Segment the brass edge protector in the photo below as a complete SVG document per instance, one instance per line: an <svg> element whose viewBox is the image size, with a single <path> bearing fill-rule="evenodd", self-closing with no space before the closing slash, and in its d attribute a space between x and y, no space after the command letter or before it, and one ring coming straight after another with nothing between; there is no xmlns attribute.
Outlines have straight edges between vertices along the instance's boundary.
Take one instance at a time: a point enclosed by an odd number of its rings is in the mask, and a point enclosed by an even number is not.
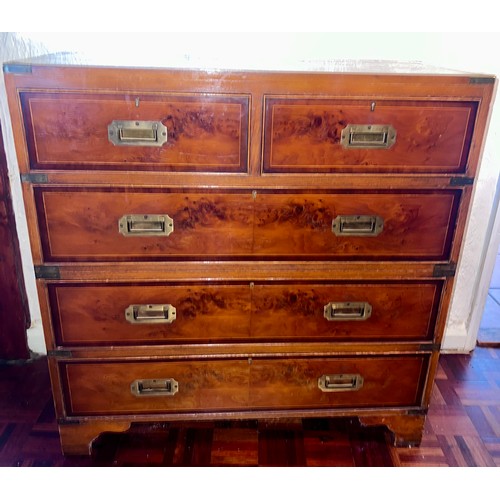
<svg viewBox="0 0 500 500"><path fill-rule="evenodd" d="M44 184L48 183L48 175L44 173L30 173L28 174L21 174L21 182L25 183L38 184Z"/></svg>
<svg viewBox="0 0 500 500"><path fill-rule="evenodd" d="M57 424L60 425L78 425L82 422L80 420L76 419L59 418L58 420L57 418Z"/></svg>
<svg viewBox="0 0 500 500"><path fill-rule="evenodd" d="M469 79L469 83L472 84L494 84L495 82L495 78L493 77L473 77Z"/></svg>
<svg viewBox="0 0 500 500"><path fill-rule="evenodd" d="M71 358L73 353L69 350L50 350L48 351L47 352L47 356L51 357L62 358Z"/></svg>
<svg viewBox="0 0 500 500"><path fill-rule="evenodd" d="M53 279L55 280L60 279L60 270L58 266L48 266L40 265L34 267L35 275L36 279Z"/></svg>
<svg viewBox="0 0 500 500"><path fill-rule="evenodd" d="M6 74L27 74L32 73L32 66L31 64L15 63L4 63L3 68L3 72Z"/></svg>
<svg viewBox="0 0 500 500"><path fill-rule="evenodd" d="M456 264L453 262L451 262L447 264L437 264L434 266L433 273L433 277L439 278L448 277L454 277L456 273Z"/></svg>
<svg viewBox="0 0 500 500"><path fill-rule="evenodd" d="M407 411L407 415L416 415L414 416L421 415L426 415L428 412L429 411L425 408L419 408L417 409L412 409Z"/></svg>
<svg viewBox="0 0 500 500"><path fill-rule="evenodd" d="M435 343L431 343L433 344L424 344L420 345L419 350L419 351L428 352L438 352L440 349L440 345Z"/></svg>
<svg viewBox="0 0 500 500"><path fill-rule="evenodd" d="M473 185L474 183L474 178L466 177L454 177L450 178L450 186L464 186Z"/></svg>

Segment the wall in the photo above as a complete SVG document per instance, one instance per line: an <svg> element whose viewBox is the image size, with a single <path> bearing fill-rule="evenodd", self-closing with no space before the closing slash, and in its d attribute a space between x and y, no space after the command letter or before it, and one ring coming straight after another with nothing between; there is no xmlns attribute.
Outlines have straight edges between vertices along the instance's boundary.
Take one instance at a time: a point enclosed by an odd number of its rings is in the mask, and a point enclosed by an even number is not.
<svg viewBox="0 0 500 500"><path fill-rule="evenodd" d="M9 179L10 183L20 249L26 289L31 318L31 326L27 332L29 349L36 353L46 353L45 349L39 304L37 296L26 221L16 157L8 109L3 73L0 82L0 119L3 125L2 129L7 160ZM6 61L21 58L26 58L47 53L50 51L42 42L33 40L28 37L17 36L13 33L0 33L0 64Z"/></svg>
<svg viewBox="0 0 500 500"><path fill-rule="evenodd" d="M175 33L175 43L168 44L168 54L162 61L162 65L173 66L238 68L291 69L298 62L311 62L332 59L364 59L409 62L419 61L425 64L465 71L500 75L500 58L491 57L490 51L484 48L500 46L500 33L251 33L231 34L217 33ZM495 106L473 203L470 223L468 227L443 345L445 350L459 352L469 351L474 345L477 334L477 321L470 323L473 313L484 306L484 302L476 301L490 237L488 230L500 167L500 101ZM0 61L50 52L76 51L117 64L157 64L157 57L149 62L150 48L163 45L165 37L163 33L132 35L125 33L63 33L2 33L0 40ZM30 347L34 352L44 352L39 309L36 295L18 174L6 104L3 81L0 88L1 118L5 124L4 133L21 244L33 324L27 335Z"/></svg>

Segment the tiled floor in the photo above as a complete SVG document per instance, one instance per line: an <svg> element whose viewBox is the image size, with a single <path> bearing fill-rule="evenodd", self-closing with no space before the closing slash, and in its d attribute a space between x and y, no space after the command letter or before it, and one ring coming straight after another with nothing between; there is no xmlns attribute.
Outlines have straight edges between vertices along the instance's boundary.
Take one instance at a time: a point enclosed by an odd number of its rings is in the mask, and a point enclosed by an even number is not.
<svg viewBox="0 0 500 500"><path fill-rule="evenodd" d="M493 343L500 343L500 249L497 255L493 274L483 315L478 336L478 345L489 345Z"/></svg>

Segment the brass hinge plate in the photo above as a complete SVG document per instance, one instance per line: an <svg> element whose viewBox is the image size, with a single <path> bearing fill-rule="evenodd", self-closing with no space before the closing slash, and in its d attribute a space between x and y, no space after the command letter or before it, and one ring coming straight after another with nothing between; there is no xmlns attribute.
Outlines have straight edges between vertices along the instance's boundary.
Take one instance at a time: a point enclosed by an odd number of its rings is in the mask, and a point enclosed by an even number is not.
<svg viewBox="0 0 500 500"><path fill-rule="evenodd" d="M21 174L21 180L23 183L38 184L45 184L49 182L48 179L48 175L44 173L31 173L27 174Z"/></svg>
<svg viewBox="0 0 500 500"><path fill-rule="evenodd" d="M35 277L41 279L60 279L60 270L58 266L47 266L42 265L38 266L35 266L34 271L35 269Z"/></svg>
<svg viewBox="0 0 500 500"><path fill-rule="evenodd" d="M456 270L456 264L452 262L448 264L436 264L434 267L433 273L433 277L439 277L437 278L446 277L451 277L455 276Z"/></svg>

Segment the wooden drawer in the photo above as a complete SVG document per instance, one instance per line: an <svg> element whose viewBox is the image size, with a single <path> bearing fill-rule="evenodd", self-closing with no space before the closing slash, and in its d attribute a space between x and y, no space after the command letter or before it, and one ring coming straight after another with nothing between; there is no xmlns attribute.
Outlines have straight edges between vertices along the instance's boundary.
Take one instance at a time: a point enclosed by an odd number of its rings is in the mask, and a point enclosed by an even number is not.
<svg viewBox="0 0 500 500"><path fill-rule="evenodd" d="M249 97L242 95L143 93L132 94L120 92L99 93L95 92L78 93L47 91L30 92L20 92L31 169L146 170L218 172L246 172L248 152L248 117ZM114 122L131 122L127 123L116 123L117 128L108 135L108 127ZM119 136L123 138L115 145L111 140ZM155 128L160 123L166 130L159 128L155 133Z"/></svg>
<svg viewBox="0 0 500 500"><path fill-rule="evenodd" d="M204 258L211 256L222 258L229 256L250 254L252 245L253 203L251 193L173 192L161 190L77 189L56 189L44 188L35 190L44 257L46 261L75 261L94 260L109 261L138 259L145 260L180 257L185 258ZM150 216L168 216L172 220L170 229L168 219L162 222ZM134 221L128 221L126 215L134 215ZM168 235L162 229L173 231Z"/></svg>
<svg viewBox="0 0 500 500"><path fill-rule="evenodd" d="M260 359L188 361L62 362L60 366L68 416L146 414L200 411L204 412L240 410L348 408L419 406L428 358L423 355L407 356L388 356L347 358Z"/></svg>
<svg viewBox="0 0 500 500"><path fill-rule="evenodd" d="M202 343L241 341L350 341L363 340L374 341L425 340L432 339L442 284L438 281L423 282L383 282L373 283L347 282L324 284L270 284L256 283L217 285L154 284L134 285L102 284L48 284L56 344L63 346L149 344L189 342Z"/></svg>
<svg viewBox="0 0 500 500"><path fill-rule="evenodd" d="M396 191L378 192L354 191L333 193L295 193L258 195L255 210L254 253L263 256L303 256L307 258L338 259L447 259L450 250L460 192L450 190L421 192L409 191Z"/></svg>
<svg viewBox="0 0 500 500"><path fill-rule="evenodd" d="M346 341L366 340L377 342L402 340L433 339L435 320L441 294L441 283L432 281L426 282L385 282L341 282L326 284L255 284L252 297L252 336L259 339L301 340Z"/></svg>
<svg viewBox="0 0 500 500"><path fill-rule="evenodd" d="M269 96L265 101L264 171L277 173L358 171L363 172L413 172L418 173L463 172L467 163L476 113L477 103L472 101L426 101L367 99L362 100L281 98Z"/></svg>
<svg viewBox="0 0 500 500"><path fill-rule="evenodd" d="M235 256L261 258L370 259L446 259L449 255L460 194L460 190L417 192L413 191L381 192L298 193L258 194L255 198L251 192L174 192L166 190L140 190L60 188L43 187L34 189L45 261L85 261L154 260L180 258L224 260ZM168 215L172 231L168 236L156 230L158 223L153 218L158 215ZM135 216L133 236L124 236L120 223L127 227L127 215ZM143 219L147 214L149 222Z"/></svg>
<svg viewBox="0 0 500 500"><path fill-rule="evenodd" d="M48 284L57 345L87 345L176 343L184 341L208 342L244 338L250 337L250 326L251 290L249 285L228 285L206 286L201 284L187 285L148 284L140 285L72 285ZM147 305L169 305L176 309L169 313L167 308L162 308L166 313L155 313L160 307L153 308L148 317ZM129 306L147 306L133 308Z"/></svg>

